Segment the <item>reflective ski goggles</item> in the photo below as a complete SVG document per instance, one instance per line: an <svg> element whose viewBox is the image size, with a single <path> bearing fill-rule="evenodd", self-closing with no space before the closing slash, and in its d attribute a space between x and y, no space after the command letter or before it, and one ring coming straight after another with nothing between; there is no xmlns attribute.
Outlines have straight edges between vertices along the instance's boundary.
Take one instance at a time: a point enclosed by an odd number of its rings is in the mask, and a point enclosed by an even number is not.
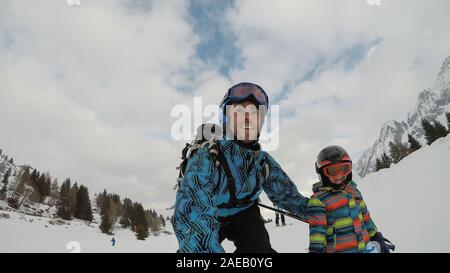
<svg viewBox="0 0 450 273"><path fill-rule="evenodd" d="M221 103L221 106L230 102L239 101L243 101L252 97L253 97L256 102L260 105L268 105L269 101L268 97L264 90L258 85L251 83L243 82L245 83L240 83L235 85L230 88Z"/></svg>
<svg viewBox="0 0 450 273"><path fill-rule="evenodd" d="M324 160L318 163L316 163L317 168L321 168L326 165L332 164L332 161L328 160ZM342 161L350 162L352 161L349 155L344 155L343 157L338 160Z"/></svg>
<svg viewBox="0 0 450 273"><path fill-rule="evenodd" d="M331 164L324 167L323 170L324 175L328 177L331 180L336 180L342 177L344 177L348 175L352 172L352 163L350 162L341 162L339 163Z"/></svg>

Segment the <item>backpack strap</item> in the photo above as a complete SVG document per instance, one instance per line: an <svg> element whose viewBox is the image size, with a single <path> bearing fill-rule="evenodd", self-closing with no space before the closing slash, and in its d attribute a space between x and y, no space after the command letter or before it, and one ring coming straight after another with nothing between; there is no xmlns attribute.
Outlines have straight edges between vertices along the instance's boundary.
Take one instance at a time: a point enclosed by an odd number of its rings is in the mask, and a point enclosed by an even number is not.
<svg viewBox="0 0 450 273"><path fill-rule="evenodd" d="M217 141L215 146L217 151L217 154L213 155L218 162L222 167L226 176L227 180L227 186L229 190L230 194L230 200L229 204L233 204L235 203L237 198L236 195L236 187L235 180L232 174L228 164L221 147L219 143Z"/></svg>
<svg viewBox="0 0 450 273"><path fill-rule="evenodd" d="M230 202L217 206L220 208L231 208L242 207L250 205L256 201L252 201L252 199L258 192L263 182L261 182L258 175L257 181L258 185L256 185L251 193L241 199L237 199L236 193L235 182L227 163L225 159L225 162L221 164L227 177L228 182L228 186L230 190ZM269 172L269 164L265 162L263 170L263 176L265 180L268 178ZM254 152L254 158L256 159L258 157L260 150ZM224 157L222 152L222 156ZM230 180L232 183L231 185Z"/></svg>

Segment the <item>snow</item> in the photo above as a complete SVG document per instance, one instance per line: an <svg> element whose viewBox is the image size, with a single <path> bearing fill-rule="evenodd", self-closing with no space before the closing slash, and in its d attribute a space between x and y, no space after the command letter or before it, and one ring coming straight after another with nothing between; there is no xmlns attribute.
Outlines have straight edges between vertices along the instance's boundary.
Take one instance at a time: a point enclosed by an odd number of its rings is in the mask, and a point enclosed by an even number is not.
<svg viewBox="0 0 450 273"><path fill-rule="evenodd" d="M163 234L156 236L151 235L144 241L138 241L132 231L125 229L117 229L112 236L101 233L97 223L88 225L82 221L77 220L67 221L63 225L49 224L50 220L55 223L55 219L28 215L18 212L1 210L6 207L5 201L0 203L0 253L16 253L24 252L39 253L43 252L58 253L69 253L77 250L75 241L79 243L80 251L84 253L107 253L116 252L121 253L125 252L168 253L175 253L178 247L178 243L170 225L167 225L167 231L171 232L171 235ZM275 249L282 252L306 252L308 228L306 224L299 223L295 220L285 219L289 226L276 228L274 223L268 223L266 226L270 234L272 244ZM227 252L233 252L235 248L232 242L226 240L222 244ZM111 241L113 236L116 240L116 244L113 248ZM1 214L8 214L9 218L3 218Z"/></svg>
<svg viewBox="0 0 450 273"><path fill-rule="evenodd" d="M447 178L448 162L450 162L450 136L438 140L430 146L426 146L405 158L400 162L388 169L384 169L366 176L363 180L358 182L359 188L362 192L374 220L379 229L383 234L397 245L397 252L450 252L450 234L447 229L450 224L450 184Z"/></svg>
<svg viewBox="0 0 450 273"><path fill-rule="evenodd" d="M0 214L8 214L10 218L8 219L0 217L0 252L47 252L56 253L54 252L68 253L76 250L70 246L79 244L81 252L167 252L175 252L177 246L177 242L174 235L161 234L158 236L150 236L144 241L137 240L133 232L126 229L117 229L112 236L101 233L98 224L94 224L88 225L82 221L77 220L67 221L66 224L58 225L48 223L53 219L26 215L16 212L6 212L0 210ZM116 240L116 244L113 248L111 241L113 236Z"/></svg>
<svg viewBox="0 0 450 273"><path fill-rule="evenodd" d="M450 185L445 172L450 161L450 136L438 140L430 146L426 145L397 164L356 181L363 195L373 219L380 231L396 245L396 252L450 252L450 233L447 228L450 224ZM158 236L151 235L144 241L138 241L132 231L124 229L115 230L116 247L111 245L112 236L101 233L97 223L88 224L78 220L68 221L63 224L50 224L49 220L55 223L56 219L27 215L7 208L5 201L0 201L0 252L60 252L67 253L73 251L69 246L72 241L79 242L81 252L151 252L174 253L178 245L169 223L167 229L172 235L162 233ZM286 221L288 225L284 227L275 227L274 222L266 224L273 248L279 252L306 252L308 245L308 225L287 217ZM227 252L234 252L234 247L231 242L226 241L222 244ZM262 209L263 214L274 219L273 212ZM5 218L6 213L10 218Z"/></svg>

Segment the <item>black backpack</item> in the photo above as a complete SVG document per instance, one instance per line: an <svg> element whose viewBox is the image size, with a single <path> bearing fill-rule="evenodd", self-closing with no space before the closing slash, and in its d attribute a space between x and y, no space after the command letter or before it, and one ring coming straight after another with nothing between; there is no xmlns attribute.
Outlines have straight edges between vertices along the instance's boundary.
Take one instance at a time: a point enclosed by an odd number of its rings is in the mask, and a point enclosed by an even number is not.
<svg viewBox="0 0 450 273"><path fill-rule="evenodd" d="M176 183L173 189L175 190L179 187L179 183L183 180L188 162L199 149L204 147L208 147L209 152L215 162L217 168L222 167L223 170L227 178L227 186L230 192L230 202L217 206L220 208L232 208L248 206L252 203L251 199L255 196L258 191L259 187L257 187L248 195L242 199L237 199L236 192L235 180L230 170L226 159L222 152L220 143L217 141L223 138L222 129L219 125L211 123L204 123L197 130L197 134L192 143L186 143L186 144L182 151L181 162L177 169L180 172ZM264 166L262 174L265 180L269 175L269 167L267 162ZM217 191L219 185L216 185L214 191ZM255 151L256 156L260 151ZM221 181L220 176L218 181Z"/></svg>

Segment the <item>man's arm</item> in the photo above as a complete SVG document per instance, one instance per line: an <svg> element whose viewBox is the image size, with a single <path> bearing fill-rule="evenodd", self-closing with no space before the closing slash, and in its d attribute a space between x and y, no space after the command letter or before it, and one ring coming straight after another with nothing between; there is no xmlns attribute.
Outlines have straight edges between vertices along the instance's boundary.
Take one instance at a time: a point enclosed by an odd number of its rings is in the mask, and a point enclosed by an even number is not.
<svg viewBox="0 0 450 273"><path fill-rule="evenodd" d="M188 162L184 178L181 182L177 195L173 225L176 232L179 243L179 248L178 252L187 253L224 252L224 250L218 241L219 224L218 217L218 210L213 203L213 191L215 183L218 183L217 174L217 170L207 148L201 148Z"/></svg>
<svg viewBox="0 0 450 273"><path fill-rule="evenodd" d="M296 215L301 218L306 219L305 215L308 201L308 198L301 195L298 191L296 186L290 178L286 174L277 162L268 154L267 162L269 165L269 176L265 181L263 185L263 189L268 196L271 201L277 206L283 209Z"/></svg>

